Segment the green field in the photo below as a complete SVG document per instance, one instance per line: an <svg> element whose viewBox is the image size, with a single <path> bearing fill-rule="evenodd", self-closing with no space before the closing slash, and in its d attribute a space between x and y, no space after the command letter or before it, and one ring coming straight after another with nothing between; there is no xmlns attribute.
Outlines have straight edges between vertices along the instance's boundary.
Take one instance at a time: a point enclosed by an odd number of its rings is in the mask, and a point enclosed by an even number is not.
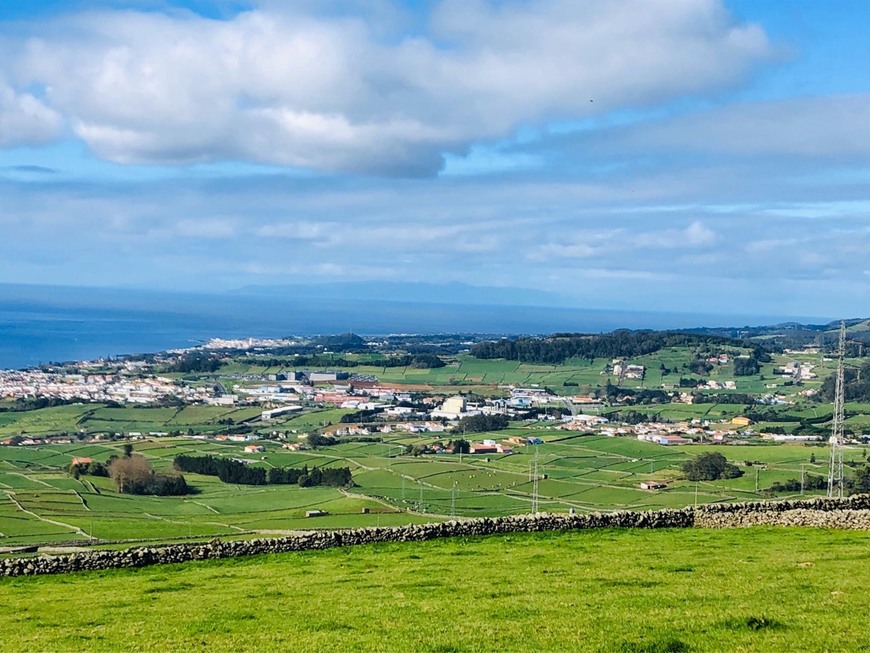
<svg viewBox="0 0 870 653"><path fill-rule="evenodd" d="M61 576L0 579L0 646L5 653L45 650L58 651L264 651L615 651L619 652L790 651L857 651L870 649L865 615L870 607L870 534L858 532L800 529L751 528L729 530L583 531L454 539L348 548Z"/></svg>
<svg viewBox="0 0 870 653"><path fill-rule="evenodd" d="M537 447L513 445L513 455L404 455L404 447L452 439L452 434L371 433L382 442L347 440L315 450L289 451L277 440L263 440L265 453L244 454L244 443L192 440L184 434L218 435L236 429L290 442L338 423L352 411L303 401L304 411L259 422L262 406L226 407L195 405L180 407L107 406L102 404L78 404L24 411L0 412L0 437L38 438L63 433L79 444L0 447L0 546L88 540L156 540L237 536L298 529L424 521L466 516L498 516L532 511L534 490L533 468L538 460L538 509L553 512L680 507L698 502L735 501L767 498L764 489L808 474L827 475L828 449L822 446L769 444L748 433L747 445L666 447L626 437L615 438L557 430L553 422L516 421L499 433L467 435L472 440L536 436L545 442ZM134 447L158 469L167 469L178 454L208 454L242 459L257 467L350 467L355 485L350 489L227 486L212 478L188 476L197 494L185 498L119 497L108 478L71 478L67 470L74 455L103 461L122 450L116 434L139 433ZM777 355L754 376L734 376L734 364L716 365L703 379L686 370L698 351L688 347L670 348L632 360L648 367L644 380L623 379L623 388L674 386L680 379L735 381L738 393L779 394L791 403L763 408L761 428L824 434L829 428L832 406L800 395L800 391L817 389L836 363L815 356ZM438 369L361 366L352 371L376 376L383 382L426 388L425 396L473 391L490 397L508 394L508 385L547 387L559 394L588 394L618 380L607 370L610 359L572 360L560 365L535 365L503 360L479 360L460 354ZM679 403L623 405L617 403L600 409L616 421L630 413L672 423L697 420L734 431L729 419L748 410L743 403ZM681 464L702 451L719 451L745 472L740 479L695 483L682 480ZM269 381L263 374L281 371L233 360L215 376L203 375L202 381L255 388ZM793 359L816 366L817 378L792 386L773 370ZM848 403L846 427L858 434L870 427L870 404ZM862 464L867 458L866 446L850 445L845 451L846 463ZM641 490L641 481L666 482L664 491ZM314 520L303 516L310 509L328 510L330 516ZM568 402L554 396L550 405L567 410ZM372 357L348 354L364 364ZM574 410L598 410L577 404Z"/></svg>
<svg viewBox="0 0 870 653"><path fill-rule="evenodd" d="M686 506L696 502L733 501L766 498L762 491L773 483L801 477L801 473L826 475L828 449L820 446L774 445L664 447L635 439L585 435L533 426L510 431L543 437L544 445L517 447L512 455L399 455L405 442L432 442L434 437L387 436L384 443L350 442L303 451L289 452L276 442L260 441L267 449L261 454L244 453L244 443L195 440L183 437L146 439L134 443L134 451L148 458L155 469L168 469L177 454L212 455L241 459L261 467L346 466L353 472L354 488L226 485L213 477L186 474L186 480L198 493L183 498L119 495L108 478L84 476L76 480L67 472L73 456L86 456L103 461L122 452L120 443L0 447L0 547L76 541L163 540L271 534L301 529L424 522L458 516L496 516L531 512L535 488L531 476L537 456L539 510L548 512L638 510ZM680 464L703 451L719 451L746 471L742 478L698 483L681 480ZM647 479L668 482L666 491L645 491L638 486ZM846 460L863 461L865 449L854 445L846 449ZM325 518L306 518L304 512L315 509L330 513ZM477 440L501 434L476 434Z"/></svg>
<svg viewBox="0 0 870 653"><path fill-rule="evenodd" d="M108 407L101 404L74 404L30 411L0 413L0 437L17 435L40 436L84 432L91 433L170 432L174 431L187 432L189 428L200 433L216 433L227 428L219 421L230 419L237 423L259 416L262 411L260 407L224 407L200 405L191 405L178 408L143 407Z"/></svg>

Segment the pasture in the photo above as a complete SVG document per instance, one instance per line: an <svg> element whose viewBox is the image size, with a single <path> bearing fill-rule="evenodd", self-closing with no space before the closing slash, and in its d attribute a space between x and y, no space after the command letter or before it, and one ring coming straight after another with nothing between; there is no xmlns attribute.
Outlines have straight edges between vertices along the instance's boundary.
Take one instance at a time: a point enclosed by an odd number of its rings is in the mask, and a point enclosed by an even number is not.
<svg viewBox="0 0 870 653"><path fill-rule="evenodd" d="M148 458L155 470L168 469L177 454L210 455L240 459L258 467L347 466L353 473L353 488L227 485L213 477L185 474L197 493L183 498L119 495L110 479L90 476L75 479L67 472L73 456L86 456L101 461L122 453L121 442L56 445L0 447L0 547L42 543L133 540L164 541L189 538L240 537L305 529L412 523L467 516L495 516L531 512L534 500L534 470L537 459L539 511L582 512L679 507L695 503L759 499L769 485L810 474L826 474L827 448L801 445L774 445L665 447L632 439L577 434L534 426L512 430L542 437L543 445L515 447L510 455L399 455L407 442L434 442L431 436L386 436L383 443L348 443L290 452L277 442L260 441L267 450L256 454L244 453L244 443L194 440L186 437L153 438L134 442L134 451ZM742 478L697 483L681 480L680 464L703 451L719 451L746 471ZM669 484L666 490L644 491L638 484L651 479ZM846 459L862 460L865 453L860 447L849 447ZM317 518L306 518L307 510L321 510L330 514ZM497 434L477 434L473 438L501 437Z"/></svg>
<svg viewBox="0 0 870 653"><path fill-rule="evenodd" d="M69 575L0 579L0 645L3 651L257 651L290 648L297 651L557 651L684 652L772 650L858 651L870 648L864 616L870 608L870 535L862 532L759 527L729 530L575 531L387 544Z"/></svg>

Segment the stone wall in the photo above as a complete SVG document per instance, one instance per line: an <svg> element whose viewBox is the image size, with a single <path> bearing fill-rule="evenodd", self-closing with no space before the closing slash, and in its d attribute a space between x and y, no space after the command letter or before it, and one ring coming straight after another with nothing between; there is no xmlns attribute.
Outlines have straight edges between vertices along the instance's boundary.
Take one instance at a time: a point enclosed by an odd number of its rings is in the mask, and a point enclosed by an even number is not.
<svg viewBox="0 0 870 653"><path fill-rule="evenodd" d="M784 511L740 512L728 512L696 514L696 525L703 528L728 528L758 526L796 526L863 530L870 530L870 510L838 510L826 511L801 508Z"/></svg>
<svg viewBox="0 0 870 653"><path fill-rule="evenodd" d="M158 547L136 547L121 551L107 550L56 556L0 559L0 576L11 576L65 573L78 571L136 567L250 555L320 549L376 543L421 541L445 537L488 535L492 534L602 528L685 528L693 525L693 510L685 509L648 512L621 512L566 515L562 514L521 515L499 518L487 518L408 526L376 528L365 528L335 531L317 531L286 537L228 541L215 540L206 544L177 544Z"/></svg>
<svg viewBox="0 0 870 653"><path fill-rule="evenodd" d="M711 504L695 507L695 526L706 528L744 527L762 525L819 527L870 530L870 495L858 495L842 499L815 498L807 500L772 502L755 502L724 504Z"/></svg>
<svg viewBox="0 0 870 653"><path fill-rule="evenodd" d="M819 499L805 501L763 502L706 505L692 508L643 512L621 511L611 513L518 515L498 518L486 518L407 526L310 532L286 537L228 541L214 540L205 544L176 544L157 547L136 547L120 551L110 550L93 551L56 556L0 559L0 576L54 574L80 571L138 567L241 556L309 550L377 543L421 541L445 537L474 536L511 533L606 528L656 528L725 527L759 525L790 525L870 529L870 494L841 500Z"/></svg>

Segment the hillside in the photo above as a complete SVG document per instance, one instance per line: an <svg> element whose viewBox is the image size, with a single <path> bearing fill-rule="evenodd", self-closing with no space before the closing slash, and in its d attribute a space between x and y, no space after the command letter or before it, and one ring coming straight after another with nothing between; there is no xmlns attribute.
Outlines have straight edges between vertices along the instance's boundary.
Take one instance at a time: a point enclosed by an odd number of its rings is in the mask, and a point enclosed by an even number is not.
<svg viewBox="0 0 870 653"><path fill-rule="evenodd" d="M0 580L0 645L5 652L41 650L260 651L291 647L298 651L638 651L806 650L811 641L813 650L867 650L870 640L863 618L870 604L865 588L870 580L867 533L801 529L754 528L717 531L582 531L383 545L197 563L139 570Z"/></svg>

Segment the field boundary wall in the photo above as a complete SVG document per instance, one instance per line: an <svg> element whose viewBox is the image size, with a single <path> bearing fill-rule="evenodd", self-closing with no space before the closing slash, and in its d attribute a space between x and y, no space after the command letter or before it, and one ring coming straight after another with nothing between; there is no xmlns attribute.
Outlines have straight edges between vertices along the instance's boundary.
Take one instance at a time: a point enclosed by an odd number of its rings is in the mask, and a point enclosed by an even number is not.
<svg viewBox="0 0 870 653"><path fill-rule="evenodd" d="M244 556L324 549L367 544L421 541L449 537L463 537L513 533L610 528L715 528L769 525L811 526L870 530L870 494L841 499L813 499L804 501L758 502L710 505L654 511L621 511L606 513L520 515L391 527L374 527L329 531L313 531L285 537L227 541L215 540L202 544L188 543L149 547L135 547L124 550L101 550L62 555L10 558L0 560L0 576L11 577L127 568Z"/></svg>

